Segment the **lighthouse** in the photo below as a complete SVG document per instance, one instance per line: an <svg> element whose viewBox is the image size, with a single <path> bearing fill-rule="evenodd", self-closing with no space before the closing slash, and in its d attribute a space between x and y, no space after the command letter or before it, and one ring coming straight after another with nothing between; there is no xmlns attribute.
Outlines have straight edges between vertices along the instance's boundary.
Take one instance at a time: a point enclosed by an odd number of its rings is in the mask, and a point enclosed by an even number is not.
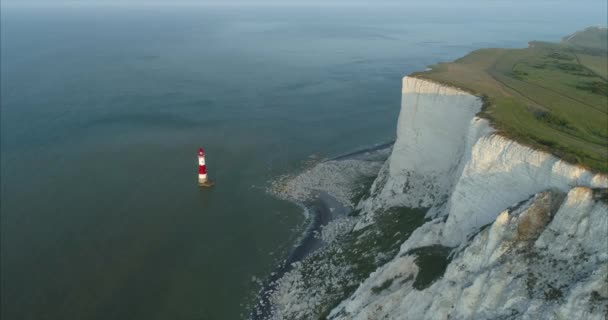
<svg viewBox="0 0 608 320"><path fill-rule="evenodd" d="M198 182L199 186L205 187L209 187L213 185L213 183L208 179L207 174L205 159L205 155L203 149L199 147L198 154Z"/></svg>

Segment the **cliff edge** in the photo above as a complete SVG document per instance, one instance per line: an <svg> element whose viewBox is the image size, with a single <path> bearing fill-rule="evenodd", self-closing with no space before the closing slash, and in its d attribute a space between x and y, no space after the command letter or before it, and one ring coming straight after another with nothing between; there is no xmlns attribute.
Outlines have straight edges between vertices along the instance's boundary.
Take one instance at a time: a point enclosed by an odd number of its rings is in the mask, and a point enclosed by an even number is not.
<svg viewBox="0 0 608 320"><path fill-rule="evenodd" d="M415 231L403 244L395 257L370 275L355 292L331 312L330 319L434 319L557 318L576 318L603 319L608 313L608 246L608 202L607 197L608 177L565 162L548 153L530 148L497 134L487 121L475 116L483 102L471 94L427 80L405 77L403 81L403 97L394 149L374 184L370 196L359 204L364 213L355 229L374 224L377 213L394 206L425 207L427 222Z"/></svg>

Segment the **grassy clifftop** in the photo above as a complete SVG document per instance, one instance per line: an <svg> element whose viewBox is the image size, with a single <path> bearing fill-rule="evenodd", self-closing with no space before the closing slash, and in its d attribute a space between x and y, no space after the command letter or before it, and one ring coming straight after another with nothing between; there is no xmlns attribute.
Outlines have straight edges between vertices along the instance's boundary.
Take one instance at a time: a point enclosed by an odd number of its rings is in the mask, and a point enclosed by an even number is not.
<svg viewBox="0 0 608 320"><path fill-rule="evenodd" d="M500 133L529 146L548 151L569 162L587 167L598 172L608 172L608 29L593 27L564 38L561 43L532 42L526 49L484 49L475 51L453 62L434 65L431 70L412 74L411 76L427 79L463 89L484 98L484 107L480 115L490 120Z"/></svg>

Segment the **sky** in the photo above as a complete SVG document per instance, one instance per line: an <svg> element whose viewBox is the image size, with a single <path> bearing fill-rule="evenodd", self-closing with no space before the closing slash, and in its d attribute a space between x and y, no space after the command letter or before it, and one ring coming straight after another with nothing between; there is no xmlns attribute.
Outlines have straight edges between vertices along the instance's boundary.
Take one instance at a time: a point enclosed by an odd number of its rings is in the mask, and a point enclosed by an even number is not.
<svg viewBox="0 0 608 320"><path fill-rule="evenodd" d="M458 1L442 0L328 0L322 1L314 0L310 1L302 0L2 0L0 3L4 4L33 6L38 5L52 6L67 5L163 5L171 6L172 5L254 5L291 6L289 5L304 6L339 5L372 6L393 5L419 5L431 3L438 4L463 5L478 5L503 3L506 4L528 4L532 3L536 4L559 5L560 2L565 3L573 0L462 0ZM606 0L576 0L583 5L591 4L602 5L606 5Z"/></svg>

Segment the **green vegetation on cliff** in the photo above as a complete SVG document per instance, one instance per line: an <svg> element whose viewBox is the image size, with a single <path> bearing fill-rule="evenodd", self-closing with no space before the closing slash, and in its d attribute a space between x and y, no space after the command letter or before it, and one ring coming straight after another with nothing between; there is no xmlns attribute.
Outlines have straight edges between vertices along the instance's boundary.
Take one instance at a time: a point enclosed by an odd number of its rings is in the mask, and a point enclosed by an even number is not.
<svg viewBox="0 0 608 320"><path fill-rule="evenodd" d="M484 49L475 51L464 57L453 62L434 65L431 70L412 74L412 76L426 79L463 89L481 97L485 102L480 116L489 119L500 133L532 147L548 151L569 162L587 167L600 172L608 172L608 30L604 28L589 28L563 39L561 43L531 42L527 49Z"/></svg>

